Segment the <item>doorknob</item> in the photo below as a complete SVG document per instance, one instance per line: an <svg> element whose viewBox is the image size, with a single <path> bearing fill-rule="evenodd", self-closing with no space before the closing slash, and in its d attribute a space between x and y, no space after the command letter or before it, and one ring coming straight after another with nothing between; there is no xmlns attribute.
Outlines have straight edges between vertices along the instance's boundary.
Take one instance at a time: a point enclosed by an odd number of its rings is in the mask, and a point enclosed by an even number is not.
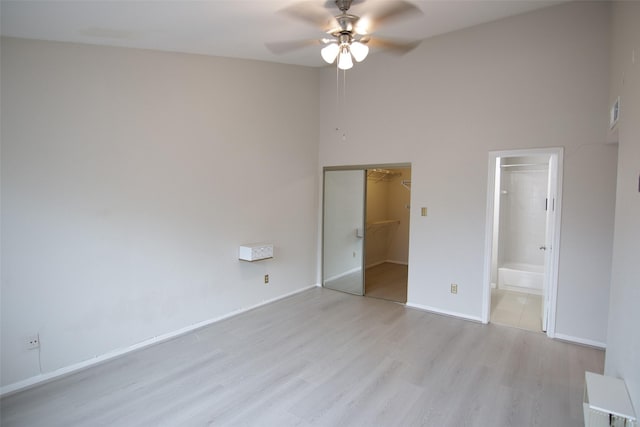
<svg viewBox="0 0 640 427"><path fill-rule="evenodd" d="M547 249L546 246L540 246L539 249L542 250L546 250Z"/></svg>

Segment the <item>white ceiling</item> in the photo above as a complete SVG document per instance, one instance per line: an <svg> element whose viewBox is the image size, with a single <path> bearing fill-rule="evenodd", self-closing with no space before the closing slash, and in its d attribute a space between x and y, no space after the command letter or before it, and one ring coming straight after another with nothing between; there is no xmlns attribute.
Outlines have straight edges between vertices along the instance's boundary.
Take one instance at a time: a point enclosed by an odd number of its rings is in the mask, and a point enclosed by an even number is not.
<svg viewBox="0 0 640 427"><path fill-rule="evenodd" d="M279 12L285 7L301 0L153 0L149 1L91 0L66 1L62 0L0 0L0 27L2 35L16 37L129 47L261 60L311 66L323 66L318 46L310 46L292 53L275 55L264 46L266 42L314 39L322 38L324 33L309 24L297 21ZM391 38L418 40L560 3L562 1L530 0L443 0L439 1L411 0L424 13L382 28L373 35ZM383 0L368 0L352 6L351 13L361 16ZM311 0L323 6L327 0ZM337 8L331 7L328 12L337 15Z"/></svg>

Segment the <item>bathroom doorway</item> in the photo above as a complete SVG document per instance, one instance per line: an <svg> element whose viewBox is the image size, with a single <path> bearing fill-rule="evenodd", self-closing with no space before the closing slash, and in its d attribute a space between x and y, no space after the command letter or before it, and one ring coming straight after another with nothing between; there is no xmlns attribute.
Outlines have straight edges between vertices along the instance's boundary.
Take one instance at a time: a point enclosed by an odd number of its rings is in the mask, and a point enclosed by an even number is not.
<svg viewBox="0 0 640 427"><path fill-rule="evenodd" d="M541 149L537 150L520 150L490 153L487 217L487 247L485 259L485 302L482 315L485 321L553 335L555 327L555 306L557 283L557 269L560 217L560 201L562 149Z"/></svg>
<svg viewBox="0 0 640 427"><path fill-rule="evenodd" d="M409 164L395 165L337 167L324 169L323 210L323 239L322 282L324 287L344 292L403 303L407 302L411 169Z"/></svg>

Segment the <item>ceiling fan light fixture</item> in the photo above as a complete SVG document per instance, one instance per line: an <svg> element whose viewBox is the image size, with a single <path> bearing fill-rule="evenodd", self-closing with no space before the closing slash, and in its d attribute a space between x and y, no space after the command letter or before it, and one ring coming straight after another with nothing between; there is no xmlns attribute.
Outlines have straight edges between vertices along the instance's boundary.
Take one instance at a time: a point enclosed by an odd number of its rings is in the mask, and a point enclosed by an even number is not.
<svg viewBox="0 0 640 427"><path fill-rule="evenodd" d="M337 63L338 68L344 70L352 69L354 62L363 62L368 56L370 47L379 47L384 49L393 50L401 54L407 53L418 45L420 41L410 42L396 42L392 40L372 39L371 34L380 26L410 15L422 15L422 11L409 0L402 0L388 1L386 5L377 7L363 16L356 15L349 12L351 5L365 0L323 0L326 4L335 3L340 12L334 16L327 16L326 11L322 10L322 6L317 4L320 0L306 1L285 7L282 11L294 18L313 24L321 28L325 33L325 37L320 39L273 43L266 43L268 49L277 54L284 53L308 46L321 44L321 56L326 63L331 64ZM370 0L375 1L382 3L382 0Z"/></svg>
<svg viewBox="0 0 640 427"><path fill-rule="evenodd" d="M336 59L340 50L340 47L335 43L331 43L321 49L321 55L324 61L328 63L328 64L332 64Z"/></svg>
<svg viewBox="0 0 640 427"><path fill-rule="evenodd" d="M343 70L347 70L353 68L353 62L350 50L349 45L345 44L340 46L340 53L338 57L338 68Z"/></svg>
<svg viewBox="0 0 640 427"><path fill-rule="evenodd" d="M354 59L358 62L362 62L367 56L369 52L369 47L362 43L357 41L352 43L350 47L350 51L353 56Z"/></svg>

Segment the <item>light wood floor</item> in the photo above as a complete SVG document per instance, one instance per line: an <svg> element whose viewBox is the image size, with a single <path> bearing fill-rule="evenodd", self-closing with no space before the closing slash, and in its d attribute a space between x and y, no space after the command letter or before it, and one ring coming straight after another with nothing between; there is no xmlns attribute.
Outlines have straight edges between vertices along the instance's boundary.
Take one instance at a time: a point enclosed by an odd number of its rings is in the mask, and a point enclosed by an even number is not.
<svg viewBox="0 0 640 427"><path fill-rule="evenodd" d="M582 425L581 405L584 370L602 372L604 352L548 339L545 335L497 325L484 325L421 311L379 299L358 297L318 287L297 295L64 378L2 399L1 426L201 426L205 425L320 426L578 426Z"/></svg>
<svg viewBox="0 0 640 427"><path fill-rule="evenodd" d="M367 296L399 302L406 303L407 299L407 289L408 267L409 266L387 262L365 269L365 295Z"/></svg>
<svg viewBox="0 0 640 427"><path fill-rule="evenodd" d="M345 292L356 295L362 295L363 289L363 276L362 269L358 269L358 270L331 280L325 280L324 287L331 289L340 291Z"/></svg>

